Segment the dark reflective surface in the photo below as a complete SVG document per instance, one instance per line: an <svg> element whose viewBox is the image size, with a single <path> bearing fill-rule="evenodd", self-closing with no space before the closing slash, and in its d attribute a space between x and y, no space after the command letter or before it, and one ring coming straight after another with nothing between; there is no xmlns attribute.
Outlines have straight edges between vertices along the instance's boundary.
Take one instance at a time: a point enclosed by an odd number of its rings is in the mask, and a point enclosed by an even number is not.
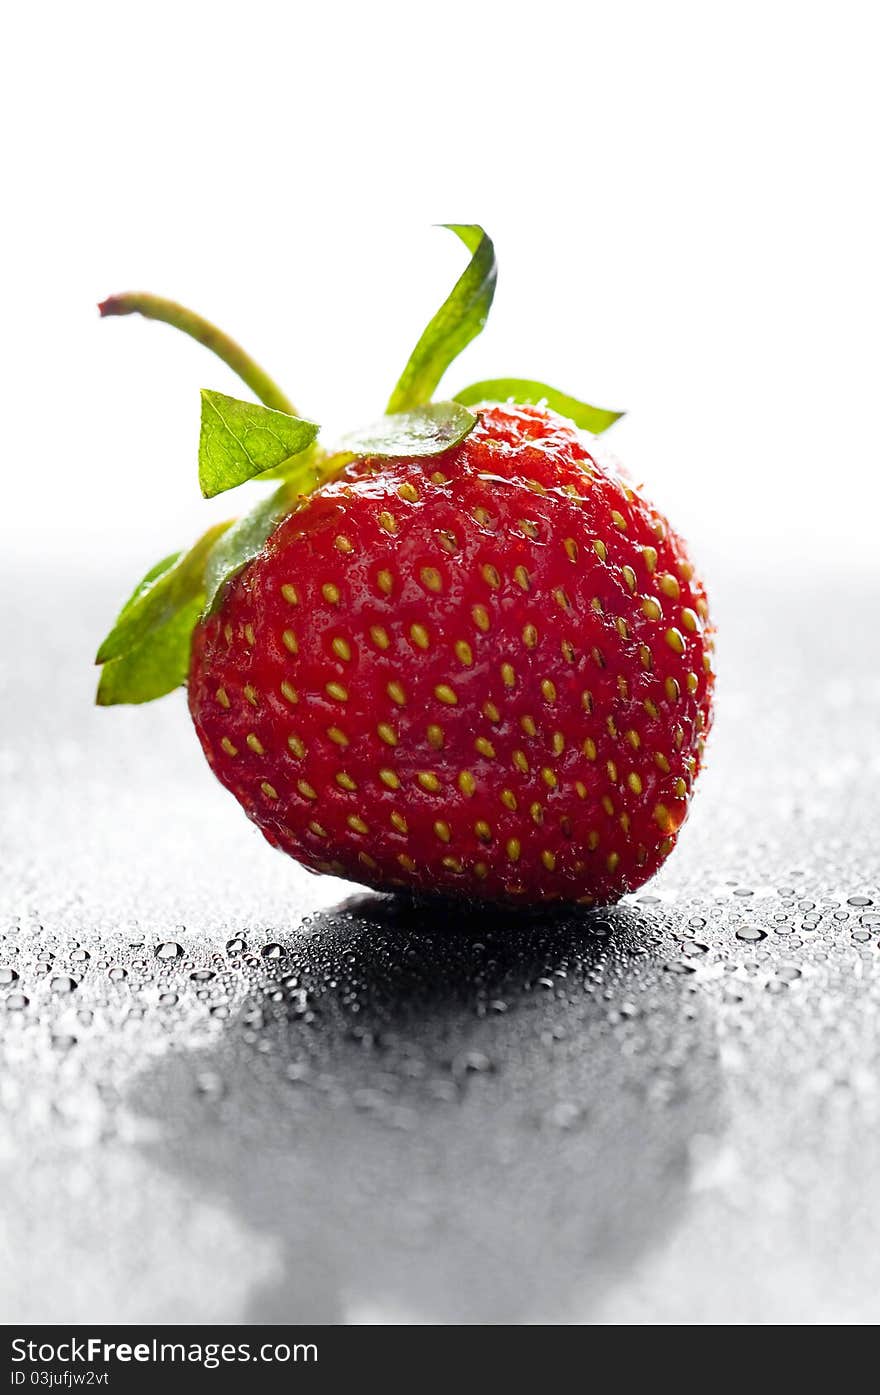
<svg viewBox="0 0 880 1395"><path fill-rule="evenodd" d="M594 1294L620 1273L673 1222L687 1185L690 1138L715 1128L718 1116L717 1053L711 1032L682 976L663 975L652 918L624 911L541 924L482 912L476 920L371 896L312 918L306 935L276 942L283 956L259 965L251 993L212 1049L164 1061L137 1081L138 1107L163 1116L166 1136L150 1157L233 1207L250 1228L273 1238L282 1257L283 1277L257 1289L247 1312L251 1320L389 1315L472 1321L514 1320L588 1312ZM665 1004L662 1023L650 1021L657 1002Z"/></svg>

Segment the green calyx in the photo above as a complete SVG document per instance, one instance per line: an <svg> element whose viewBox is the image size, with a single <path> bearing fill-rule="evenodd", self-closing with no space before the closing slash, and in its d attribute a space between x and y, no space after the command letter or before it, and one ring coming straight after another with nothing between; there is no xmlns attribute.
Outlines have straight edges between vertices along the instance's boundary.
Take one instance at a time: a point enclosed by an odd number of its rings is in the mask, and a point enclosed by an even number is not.
<svg viewBox="0 0 880 1395"><path fill-rule="evenodd" d="M543 383L524 379L506 378L478 382L456 393L454 401L468 406L486 402L512 402L522 405L545 405L572 421L579 427L595 435L601 434L622 417L624 413L593 407Z"/></svg>
<svg viewBox="0 0 880 1395"><path fill-rule="evenodd" d="M276 488L238 519L213 526L186 552L172 554L153 567L136 587L98 651L96 662L102 666L96 701L101 705L147 702L186 682L193 628L217 602L227 582L259 554L272 532L305 498L360 456L382 459L438 456L463 441L478 421L470 406L493 402L545 404L597 435L622 415L592 407L543 384L518 378L487 380L458 391L452 400L431 400L449 365L484 327L495 292L497 269L493 242L480 226L447 224L472 254L467 267L420 337L391 396L384 418L368 427L344 436L333 453L318 442L319 425L300 416L285 393L235 341L202 317L175 302L138 291L111 297L98 307L103 317L136 314L172 325L211 350L236 373L258 400L257 404L203 389L197 475L202 494L208 499L254 480L275 482Z"/></svg>

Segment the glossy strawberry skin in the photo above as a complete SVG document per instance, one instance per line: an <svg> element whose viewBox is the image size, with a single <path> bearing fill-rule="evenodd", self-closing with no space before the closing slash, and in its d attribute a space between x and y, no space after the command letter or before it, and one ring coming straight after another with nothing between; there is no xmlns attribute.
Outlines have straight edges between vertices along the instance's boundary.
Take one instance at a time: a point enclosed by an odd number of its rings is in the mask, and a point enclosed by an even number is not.
<svg viewBox="0 0 880 1395"><path fill-rule="evenodd" d="M535 408L490 407L460 447L422 461L356 462L280 524L260 556L228 585L219 608L195 630L189 689L190 710L208 762L270 841L308 867L373 885L528 904L547 901L610 902L645 882L669 854L685 816L712 714L711 636L705 595L680 541L656 511L589 451L586 439L564 420Z"/></svg>

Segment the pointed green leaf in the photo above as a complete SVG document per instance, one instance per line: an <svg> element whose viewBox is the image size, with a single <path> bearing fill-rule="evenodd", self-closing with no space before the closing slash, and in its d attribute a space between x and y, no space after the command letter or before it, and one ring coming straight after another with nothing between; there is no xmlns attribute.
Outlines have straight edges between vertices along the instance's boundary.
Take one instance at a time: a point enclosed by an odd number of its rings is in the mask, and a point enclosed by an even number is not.
<svg viewBox="0 0 880 1395"><path fill-rule="evenodd" d="M496 260L492 241L479 225L443 225L458 235L472 254L471 261L446 300L431 320L414 349L388 404L387 413L398 413L428 402L449 365L481 331L486 321L494 295L497 276Z"/></svg>
<svg viewBox="0 0 880 1395"><path fill-rule="evenodd" d="M199 450L199 482L204 497L212 497L278 467L307 448L316 438L319 428L316 424L260 405L239 400L217 392L203 390Z"/></svg>
<svg viewBox="0 0 880 1395"><path fill-rule="evenodd" d="M149 572L121 611L114 626L99 649L96 662L102 664L118 658L138 647L151 635L159 631L195 599L204 597L205 568L208 557L217 540L231 525L227 521L210 528L189 551L164 560Z"/></svg>
<svg viewBox="0 0 880 1395"><path fill-rule="evenodd" d="M203 595L199 594L172 615L170 619L119 658L111 660L102 667L96 698L97 705L138 704L157 699L183 684L188 676L192 632L201 614Z"/></svg>
<svg viewBox="0 0 880 1395"><path fill-rule="evenodd" d="M477 418L463 406L454 402L438 402L409 411L386 416L371 426L351 433L343 438L340 444L341 450L356 455L383 458L427 457L443 453L463 440L475 426Z"/></svg>
<svg viewBox="0 0 880 1395"><path fill-rule="evenodd" d="M511 378L480 381L456 393L454 400L468 406L491 402L503 403L510 402L527 405L545 405L574 421L576 425L598 436L625 414L598 408L582 402L545 384L530 380Z"/></svg>

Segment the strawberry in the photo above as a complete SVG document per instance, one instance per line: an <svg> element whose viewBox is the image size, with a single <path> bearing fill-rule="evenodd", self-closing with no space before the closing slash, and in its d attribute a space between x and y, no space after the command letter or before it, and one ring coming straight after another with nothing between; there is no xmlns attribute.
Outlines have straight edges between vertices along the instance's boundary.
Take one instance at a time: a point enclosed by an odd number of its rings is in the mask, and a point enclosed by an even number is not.
<svg viewBox="0 0 880 1395"><path fill-rule="evenodd" d="M129 635L101 655L113 700L143 700L137 677L177 625L174 665L157 686L188 676L190 713L209 764L270 842L309 868L373 885L516 903L609 902L645 883L671 851L687 811L711 718L713 679L707 602L683 544L664 519L599 453L593 435L616 418L538 384L516 380L476 384L448 404L425 404L450 357L481 327L494 290L494 255L482 230L455 228L475 254L468 271L418 344L382 424L333 457L294 434L311 425L280 407L277 388L269 410L208 394L202 429L202 480L280 472L282 487L246 521L220 533L146 578L117 622ZM253 471L254 442L271 415L290 423L278 459ZM157 606L155 592L189 566L184 604ZM449 306L458 313L456 343L438 346L437 321L448 338ZM159 622L131 626L150 604ZM318 473L307 493L304 469ZM424 340L435 357L425 369Z"/></svg>

